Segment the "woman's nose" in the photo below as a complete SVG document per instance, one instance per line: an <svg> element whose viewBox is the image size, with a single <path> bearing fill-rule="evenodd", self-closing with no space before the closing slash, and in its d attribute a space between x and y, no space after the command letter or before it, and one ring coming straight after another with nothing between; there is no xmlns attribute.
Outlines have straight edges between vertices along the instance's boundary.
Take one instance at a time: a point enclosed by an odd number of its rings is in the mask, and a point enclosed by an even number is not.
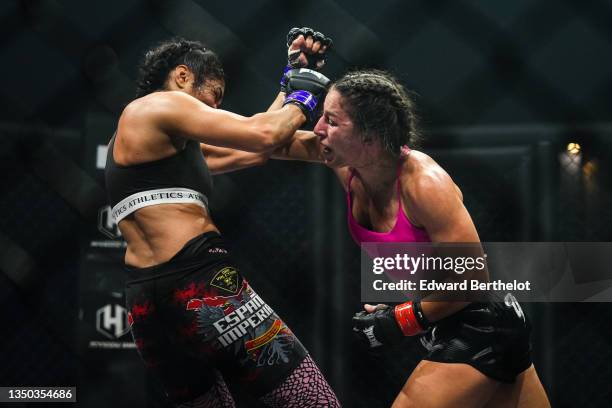
<svg viewBox="0 0 612 408"><path fill-rule="evenodd" d="M327 135L325 134L326 128L326 123L323 116L321 116L315 126L313 130L316 135L320 138L322 139Z"/></svg>

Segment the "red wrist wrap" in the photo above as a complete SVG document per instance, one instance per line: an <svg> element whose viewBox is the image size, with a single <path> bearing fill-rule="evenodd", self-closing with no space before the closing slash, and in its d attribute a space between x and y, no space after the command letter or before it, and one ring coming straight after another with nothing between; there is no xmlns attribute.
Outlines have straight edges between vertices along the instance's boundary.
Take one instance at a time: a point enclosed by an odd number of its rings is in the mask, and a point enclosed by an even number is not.
<svg viewBox="0 0 612 408"><path fill-rule="evenodd" d="M413 303L414 302L410 301L403 304L399 305L395 307L395 317L398 324L399 325L404 336L413 336L424 332L424 329L420 325L416 318L414 311Z"/></svg>

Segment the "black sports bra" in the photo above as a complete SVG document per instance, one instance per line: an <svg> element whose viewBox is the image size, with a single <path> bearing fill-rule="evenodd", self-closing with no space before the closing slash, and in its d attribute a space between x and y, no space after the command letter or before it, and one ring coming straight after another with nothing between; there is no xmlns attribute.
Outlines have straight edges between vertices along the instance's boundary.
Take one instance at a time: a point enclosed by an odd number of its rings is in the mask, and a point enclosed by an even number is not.
<svg viewBox="0 0 612 408"><path fill-rule="evenodd" d="M107 191L113 214L117 222L138 209L152 205L171 203L194 203L206 207L212 190L212 178L201 150L199 142L191 140L187 141L185 148L173 156L145 163L127 166L118 165L114 160L113 151L115 135L109 144L105 169L105 179Z"/></svg>

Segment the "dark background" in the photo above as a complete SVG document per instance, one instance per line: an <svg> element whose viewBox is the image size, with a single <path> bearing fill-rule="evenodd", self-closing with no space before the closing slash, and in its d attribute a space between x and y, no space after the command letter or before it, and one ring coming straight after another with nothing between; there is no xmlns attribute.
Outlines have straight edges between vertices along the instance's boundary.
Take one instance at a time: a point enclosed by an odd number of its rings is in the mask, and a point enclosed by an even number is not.
<svg viewBox="0 0 612 408"><path fill-rule="evenodd" d="M10 1L0 2L0 58L3 83L0 89L0 271L0 386L78 386L79 407L166 406L156 380L147 377L134 350L92 350L88 341L97 338L95 312L105 304L120 303L123 279L119 265L121 249L112 249L114 226L105 226L102 170L96 167L97 148L108 141L121 110L133 97L136 65L146 47L174 35L201 40L220 54L228 74L224 109L247 115L265 110L277 92L279 77L285 61L284 39L289 27L309 25L334 38L334 44L325 73L333 79L352 67L376 67L393 71L416 94L426 138L421 148L440 161L461 188L483 241L611 241L612 187L609 175L612 152L612 2L559 0L346 1L283 2L275 1L130 0L97 2L48 0ZM243 271L260 294L278 311L306 344L346 407L388 407L419 358L415 343L369 355L351 341L350 316L359 309L359 251L346 232L344 195L330 171L322 166L272 161L263 167L215 178L213 216L234 250ZM523 304L533 320L535 365L555 407L610 407L612 308L608 303ZM580 143L580 153L567 152L569 142ZM254 402L242 398L240 406L255 406Z"/></svg>

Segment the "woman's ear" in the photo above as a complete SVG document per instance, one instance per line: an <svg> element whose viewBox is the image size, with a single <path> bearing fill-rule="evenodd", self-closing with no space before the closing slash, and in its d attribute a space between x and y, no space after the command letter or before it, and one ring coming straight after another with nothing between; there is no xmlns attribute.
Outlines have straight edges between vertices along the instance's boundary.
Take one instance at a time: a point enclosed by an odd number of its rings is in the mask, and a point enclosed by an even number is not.
<svg viewBox="0 0 612 408"><path fill-rule="evenodd" d="M174 70L173 75L173 80L176 85L179 89L184 89L188 87L191 80L192 74L187 66L181 64L177 66Z"/></svg>

